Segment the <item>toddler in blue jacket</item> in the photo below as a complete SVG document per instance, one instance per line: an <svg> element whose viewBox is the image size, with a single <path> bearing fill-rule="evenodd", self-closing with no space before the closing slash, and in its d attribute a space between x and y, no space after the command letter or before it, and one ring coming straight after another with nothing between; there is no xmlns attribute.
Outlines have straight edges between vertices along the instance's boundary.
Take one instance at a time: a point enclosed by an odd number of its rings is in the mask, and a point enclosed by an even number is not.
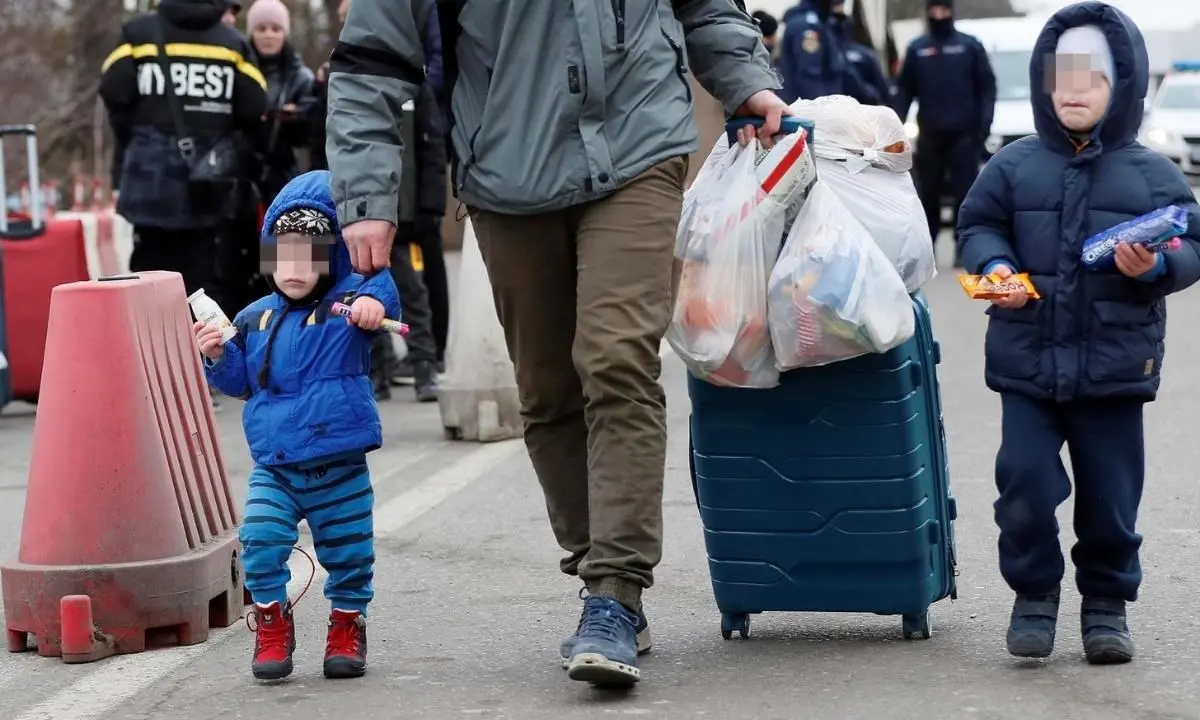
<svg viewBox="0 0 1200 720"><path fill-rule="evenodd" d="M324 594L332 604L324 662L325 677L359 677L365 672L367 645L365 614L373 595L373 492L365 454L381 446L381 427L369 374L371 337L385 317L399 318L399 294L390 273L378 272L367 280L354 272L336 220L328 172L316 171L294 178L279 194L266 214L262 239L264 271L274 292L249 305L233 320L238 334L223 346L217 327L196 323L195 330L210 384L229 396L246 398L242 421L256 467L250 475L245 515L240 531L246 586L252 596L257 627L252 672L257 679L280 679L292 673L295 634L287 587L290 577L287 561L298 538L298 522L307 519L318 560L328 573ZM348 320L330 312L335 301L352 307Z"/></svg>
<svg viewBox="0 0 1200 720"><path fill-rule="evenodd" d="M960 208L959 244L968 272L1028 273L1042 299L1019 295L992 303L985 344L985 381L1002 399L1002 438L995 469L999 497L995 504L1001 575L1016 594L1007 636L1008 651L1018 657L1047 657L1052 653L1065 565L1054 512L1073 490L1059 453L1067 444L1075 488L1074 528L1078 541L1072 551L1076 584L1082 596L1081 627L1085 659L1092 664L1129 662L1135 653L1126 619L1126 603L1135 601L1141 580L1140 538L1135 529L1144 476L1143 404L1156 398L1164 354L1167 296L1194 284L1200 276L1200 215L1191 189L1173 162L1137 143L1150 70L1142 33L1125 14L1101 2L1082 2L1059 11L1048 22L1035 44L1030 74L1037 134L1004 147L986 166ZM1131 218L1173 204L1189 211L1190 228L1177 249L1156 253L1122 243L1116 250L1116 269L1100 273L1081 266L1083 240Z"/></svg>

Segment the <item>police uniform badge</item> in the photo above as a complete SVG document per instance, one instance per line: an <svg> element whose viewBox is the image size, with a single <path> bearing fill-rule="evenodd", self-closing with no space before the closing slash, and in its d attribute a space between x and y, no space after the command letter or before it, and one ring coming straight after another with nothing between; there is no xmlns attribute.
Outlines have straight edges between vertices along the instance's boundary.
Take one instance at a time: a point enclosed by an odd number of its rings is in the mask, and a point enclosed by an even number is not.
<svg viewBox="0 0 1200 720"><path fill-rule="evenodd" d="M806 29L802 41L802 49L807 53L812 54L820 51L820 35L815 29Z"/></svg>

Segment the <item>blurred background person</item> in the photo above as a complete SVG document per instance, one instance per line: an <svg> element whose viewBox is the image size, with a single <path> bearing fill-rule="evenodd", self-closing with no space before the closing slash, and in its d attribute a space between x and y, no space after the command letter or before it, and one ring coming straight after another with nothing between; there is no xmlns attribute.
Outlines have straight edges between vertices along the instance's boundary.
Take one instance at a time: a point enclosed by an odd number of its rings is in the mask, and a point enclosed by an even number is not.
<svg viewBox="0 0 1200 720"><path fill-rule="evenodd" d="M789 104L799 99L814 99L831 95L848 95L866 104L877 104L882 101L872 87L862 81L853 67L848 64L842 44L832 23L835 11L844 11L844 2L837 0L803 0L784 14L784 29L778 51L778 66L784 86L779 96Z"/></svg>
<svg viewBox="0 0 1200 720"><path fill-rule="evenodd" d="M892 95L891 84L884 73L877 54L872 47L856 41L853 34L853 21L846 13L844 5L834 5L832 10L830 23L835 35L841 45L848 66L856 73L858 77L871 91L866 98L874 104L890 104Z"/></svg>
<svg viewBox="0 0 1200 720"><path fill-rule="evenodd" d="M777 19L771 14L763 10L757 10L752 13L753 18L759 26L762 34L762 41L770 56L774 65L778 58L777 48L778 30L779 24Z"/></svg>
<svg viewBox="0 0 1200 720"><path fill-rule="evenodd" d="M242 9L242 6L239 0L226 0L224 13L221 20L224 25L236 29L238 28L238 16Z"/></svg>
<svg viewBox="0 0 1200 720"><path fill-rule="evenodd" d="M227 8L226 0L162 0L155 11L134 18L123 26L120 42L103 64L100 93L108 111L120 157L118 213L134 226L134 246L129 265L132 271L167 270L181 273L188 293L215 286L218 226L228 215L236 185L239 156L234 139L235 132L257 132L265 107L265 79L250 61L251 50L243 36L221 22ZM170 73L164 72L159 56L140 53L137 49L155 45L161 36ZM217 171L198 175L195 168L212 160ZM206 79L199 85L185 81L191 76ZM212 72L214 65L224 66L229 72ZM175 109L179 110L182 129L177 127ZM190 153L179 141L191 142Z"/></svg>
<svg viewBox="0 0 1200 720"><path fill-rule="evenodd" d="M954 28L953 0L930 0L927 4L927 33L914 39L907 49L896 87L895 110L902 120L906 120L913 101L918 102L917 124L919 129L914 158L918 190L932 237L936 241L940 233L943 190L948 186L955 214L978 175L985 142L990 132L996 100L996 81L987 53L978 39Z"/></svg>
<svg viewBox="0 0 1200 720"><path fill-rule="evenodd" d="M258 132L242 137L242 151L248 161L236 204L238 212L222 233L220 261L224 305L240 309L251 301L268 293L269 289L259 267L259 231L263 212L286 183L301 172L296 152L309 145L309 113L314 112L315 100L313 93L314 75L288 41L291 20L288 8L279 0L256 0L246 12L247 29L256 62L267 82L267 108L263 123Z"/></svg>

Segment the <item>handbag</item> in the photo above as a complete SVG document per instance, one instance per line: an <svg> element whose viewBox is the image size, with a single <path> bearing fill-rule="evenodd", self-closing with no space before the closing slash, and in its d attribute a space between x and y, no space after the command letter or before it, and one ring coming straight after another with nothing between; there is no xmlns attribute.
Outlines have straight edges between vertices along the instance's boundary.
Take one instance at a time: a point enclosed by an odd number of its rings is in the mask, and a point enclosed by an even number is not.
<svg viewBox="0 0 1200 720"><path fill-rule="evenodd" d="M229 135L219 138L204 148L199 147L195 138L188 133L179 96L171 79L171 75L165 47L164 34L165 21L160 15L154 29L157 59L163 76L167 101L175 128L178 150L188 169L188 182L199 190L214 190L213 186L226 186L231 190L238 180L239 152L233 137Z"/></svg>

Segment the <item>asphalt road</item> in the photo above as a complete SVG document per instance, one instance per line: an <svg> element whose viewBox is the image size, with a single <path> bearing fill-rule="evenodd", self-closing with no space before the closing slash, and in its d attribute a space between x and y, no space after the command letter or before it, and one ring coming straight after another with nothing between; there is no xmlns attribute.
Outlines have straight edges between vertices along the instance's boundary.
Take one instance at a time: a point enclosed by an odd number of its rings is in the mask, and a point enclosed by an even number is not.
<svg viewBox="0 0 1200 720"><path fill-rule="evenodd" d="M558 664L557 644L578 620L577 583L557 573L558 556L536 482L521 444L472 445L443 442L436 406L417 406L406 392L384 406L386 447L370 458L377 485L377 599L372 609L370 671L361 681L329 682L320 677L326 607L318 580L297 609L300 633L295 676L281 685L257 685L247 671L254 638L241 623L192 648L160 650L77 667L29 654L0 656L0 720L203 720L434 719L472 717L541 720L637 715L659 718L1086 720L1187 720L1200 718L1199 524L1200 486L1195 479L1195 423L1200 381L1188 358L1200 357L1200 337L1190 320L1200 314L1200 291L1172 298L1169 348L1161 397L1147 412L1149 480L1140 523L1146 538L1144 596L1130 611L1140 657L1129 667L1091 668L1082 661L1073 593L1065 601L1056 654L1044 662L1020 662L1006 655L1002 639L1012 597L996 572L991 470L999 432L999 404L982 384L983 305L965 299L947 262L927 290L944 357L940 372L955 494L958 498L959 600L933 606L934 639L902 641L899 619L869 615L765 614L756 617L751 640L722 640L708 579L701 527L688 480L686 454L688 404L682 363L668 355L663 376L669 394L670 444L667 469L665 558L647 604L656 646L643 663L644 680L633 693L614 695L568 681ZM33 418L19 408L0 418L0 557L15 557ZM234 488L242 495L249 465L235 407L221 412L222 442ZM1061 512L1064 547L1072 543L1069 503ZM307 561L297 555L292 566L307 578Z"/></svg>

